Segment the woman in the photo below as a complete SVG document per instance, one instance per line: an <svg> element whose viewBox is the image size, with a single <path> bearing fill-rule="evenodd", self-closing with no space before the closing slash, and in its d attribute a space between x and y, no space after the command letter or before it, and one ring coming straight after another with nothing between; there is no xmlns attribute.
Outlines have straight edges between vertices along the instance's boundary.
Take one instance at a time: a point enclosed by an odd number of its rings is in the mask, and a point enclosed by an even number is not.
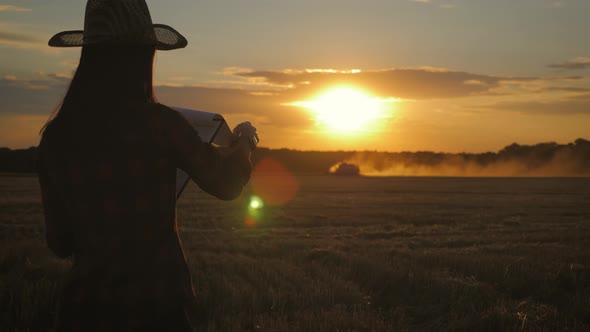
<svg viewBox="0 0 590 332"><path fill-rule="evenodd" d="M195 131L179 113L156 102L152 88L153 62L156 49L168 50L186 47L186 38L168 26L152 24L145 0L91 0L86 4L85 31L70 31L59 33L50 40L49 45L57 47L82 46L80 63L61 106L54 117L44 128L39 150L38 170L45 212L47 244L58 257L72 257L74 263L63 288L58 313L58 331L164 330L169 331L191 330L184 308L195 298L188 267L179 241L175 211L175 182L176 168L184 169L202 189L218 198L228 200L237 197L250 177L250 152L255 146L256 129L248 123L239 124L234 131L236 137L233 146L223 151L201 141Z"/></svg>

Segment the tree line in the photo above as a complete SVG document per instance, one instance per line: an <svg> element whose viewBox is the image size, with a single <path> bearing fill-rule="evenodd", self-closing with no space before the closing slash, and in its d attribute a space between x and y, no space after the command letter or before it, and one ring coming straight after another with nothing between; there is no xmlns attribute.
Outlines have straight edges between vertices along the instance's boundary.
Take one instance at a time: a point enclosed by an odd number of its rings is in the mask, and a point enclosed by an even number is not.
<svg viewBox="0 0 590 332"><path fill-rule="evenodd" d="M490 165L516 163L523 171L542 169L550 166L554 168L562 168L572 172L572 175L590 175L590 141L580 138L571 143L565 144L558 144L553 142L530 145L511 144L497 152L475 153L448 153L424 151L413 152L339 151L326 152L260 148L253 152L252 161L254 165L266 158L271 158L281 163L293 173L327 173L330 168L339 162L362 163L370 161L372 168L377 171L390 169L394 166L405 167L432 167L454 165L460 169L461 165L474 165L488 168ZM30 173L35 172L37 150L35 146L27 149L18 149L0 148L0 172L9 173Z"/></svg>

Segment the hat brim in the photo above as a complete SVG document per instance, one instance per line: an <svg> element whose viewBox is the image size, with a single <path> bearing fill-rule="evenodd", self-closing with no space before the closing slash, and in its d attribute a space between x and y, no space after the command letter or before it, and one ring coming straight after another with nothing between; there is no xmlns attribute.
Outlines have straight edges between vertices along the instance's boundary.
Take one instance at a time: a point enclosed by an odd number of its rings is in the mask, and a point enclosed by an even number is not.
<svg viewBox="0 0 590 332"><path fill-rule="evenodd" d="M172 27L162 24L153 24L156 39L155 43L143 43L139 40L136 44L147 44L154 45L157 50L172 50L186 47L188 44L188 40ZM104 44L109 42L104 41L100 42L84 42L84 31L77 30L75 31L66 31L58 33L50 39L48 45L52 47L81 47L87 45ZM129 45L133 43L125 43Z"/></svg>

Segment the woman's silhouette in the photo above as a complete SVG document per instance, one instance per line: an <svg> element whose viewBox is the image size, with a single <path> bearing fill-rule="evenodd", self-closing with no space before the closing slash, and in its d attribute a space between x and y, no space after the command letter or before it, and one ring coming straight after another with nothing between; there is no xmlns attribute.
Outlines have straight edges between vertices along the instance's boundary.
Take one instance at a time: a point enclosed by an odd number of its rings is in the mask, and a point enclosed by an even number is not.
<svg viewBox="0 0 590 332"><path fill-rule="evenodd" d="M38 169L45 212L47 242L51 250L59 257L73 257L73 267L68 275L61 295L58 313L58 331L162 330L182 331L191 329L185 313L185 306L194 300L194 293L188 268L179 239L176 221L175 168L184 169L203 190L221 199L232 199L238 196L249 178L251 170L249 157L257 130L248 123L240 124L234 131L236 137L234 146L223 151L201 141L195 131L179 113L156 102L152 88L153 61L156 50L168 50L186 47L187 41L177 32L168 26L152 24L145 0L90 0L86 7L85 31L72 31L56 34L48 44L58 47L82 46L80 63L62 104L44 129L39 149Z"/></svg>

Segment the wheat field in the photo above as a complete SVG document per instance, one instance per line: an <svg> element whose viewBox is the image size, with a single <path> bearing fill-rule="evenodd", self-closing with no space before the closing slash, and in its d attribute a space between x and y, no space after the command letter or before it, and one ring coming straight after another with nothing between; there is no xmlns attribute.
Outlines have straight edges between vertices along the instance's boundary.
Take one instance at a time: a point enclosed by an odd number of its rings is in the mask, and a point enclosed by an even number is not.
<svg viewBox="0 0 590 332"><path fill-rule="evenodd" d="M322 175L295 175L296 190L289 201L279 205L248 207L255 190L249 187L237 201L223 202L207 196L191 184L178 203L178 220L182 240L197 292L197 309L204 323L199 329L212 331L590 331L590 178L396 178L334 177ZM55 258L45 246L42 213L37 180L34 176L3 174L0 180L0 331L47 331L51 328L61 281L70 261ZM285 182L271 177L267 180L280 189Z"/></svg>

